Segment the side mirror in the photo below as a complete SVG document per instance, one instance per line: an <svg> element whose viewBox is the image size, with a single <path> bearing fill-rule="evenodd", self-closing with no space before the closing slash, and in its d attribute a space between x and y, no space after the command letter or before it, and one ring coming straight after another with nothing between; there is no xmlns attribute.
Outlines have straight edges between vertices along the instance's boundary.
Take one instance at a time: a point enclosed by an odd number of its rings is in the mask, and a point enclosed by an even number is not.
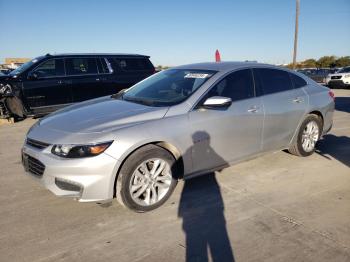
<svg viewBox="0 0 350 262"><path fill-rule="evenodd" d="M39 75L35 72L30 72L28 75L28 79L31 80L35 80L39 78Z"/></svg>
<svg viewBox="0 0 350 262"><path fill-rule="evenodd" d="M205 100L204 104L203 102L203 107L206 108L224 108L229 107L232 103L232 99L228 97L214 96Z"/></svg>

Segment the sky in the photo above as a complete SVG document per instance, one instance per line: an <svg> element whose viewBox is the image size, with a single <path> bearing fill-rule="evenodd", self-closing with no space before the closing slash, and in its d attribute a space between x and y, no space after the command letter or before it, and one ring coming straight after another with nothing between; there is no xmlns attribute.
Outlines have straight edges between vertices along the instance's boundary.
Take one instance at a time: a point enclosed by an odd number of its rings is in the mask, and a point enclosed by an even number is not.
<svg viewBox="0 0 350 262"><path fill-rule="evenodd" d="M94 52L135 53L150 55L153 64L172 66L196 62L213 61L215 50L219 49L222 60L229 61L254 60L261 62L277 64L291 62L292 58L295 20L295 0L199 0L186 1L182 0L126 0L31 0L0 0L1 25L0 42L0 63L7 57L34 57L48 53ZM299 26L298 62L307 58L318 58L325 55L350 56L350 0L301 0Z"/></svg>

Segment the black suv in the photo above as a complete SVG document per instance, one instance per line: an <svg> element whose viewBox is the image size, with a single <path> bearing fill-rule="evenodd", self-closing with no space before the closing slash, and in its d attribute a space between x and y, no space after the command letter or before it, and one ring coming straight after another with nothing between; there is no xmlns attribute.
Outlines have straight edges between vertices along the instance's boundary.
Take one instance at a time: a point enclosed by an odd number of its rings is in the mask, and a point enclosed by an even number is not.
<svg viewBox="0 0 350 262"><path fill-rule="evenodd" d="M133 85L154 73L155 69L148 56L131 54L65 54L53 55L47 54L47 55L36 58L24 64L7 75L0 77L0 82L8 94L11 93L16 100L8 100L3 106L16 115L21 115L21 110L24 116L29 115L40 116L51 112L70 104L102 96L114 94ZM14 101L16 104L10 104Z"/></svg>

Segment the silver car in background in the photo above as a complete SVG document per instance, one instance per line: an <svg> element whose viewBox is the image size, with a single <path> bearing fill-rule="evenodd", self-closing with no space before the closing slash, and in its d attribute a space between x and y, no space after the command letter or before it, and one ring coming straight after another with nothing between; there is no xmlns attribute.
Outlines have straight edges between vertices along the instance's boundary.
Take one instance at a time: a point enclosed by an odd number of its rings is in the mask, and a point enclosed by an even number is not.
<svg viewBox="0 0 350 262"><path fill-rule="evenodd" d="M319 85L304 75L282 68L263 64L244 62L223 62L219 63L202 63L181 66L160 72L142 81L125 91L115 95L96 99L74 105L52 114L38 121L28 132L22 151L22 162L28 174L58 196L70 196L82 202L89 201L103 202L116 198L122 204L134 210L141 212L152 210L164 203L169 197L180 178L188 178L221 169L227 166L259 155L266 152L288 149L290 153L300 156L310 156L315 150L316 142L331 129L334 106L333 93L327 88Z"/></svg>

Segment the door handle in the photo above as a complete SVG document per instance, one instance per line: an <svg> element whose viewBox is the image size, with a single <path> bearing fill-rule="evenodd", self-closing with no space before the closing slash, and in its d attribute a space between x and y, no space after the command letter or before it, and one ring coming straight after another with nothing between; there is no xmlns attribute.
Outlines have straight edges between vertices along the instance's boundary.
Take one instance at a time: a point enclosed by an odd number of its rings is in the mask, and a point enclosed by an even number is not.
<svg viewBox="0 0 350 262"><path fill-rule="evenodd" d="M301 103L303 100L299 97L297 97L291 101L295 102L293 103Z"/></svg>
<svg viewBox="0 0 350 262"><path fill-rule="evenodd" d="M72 84L72 80L58 80L58 84Z"/></svg>
<svg viewBox="0 0 350 262"><path fill-rule="evenodd" d="M252 106L254 107L251 107L246 111L250 113L254 113L258 112L258 109L260 109L256 106Z"/></svg>

